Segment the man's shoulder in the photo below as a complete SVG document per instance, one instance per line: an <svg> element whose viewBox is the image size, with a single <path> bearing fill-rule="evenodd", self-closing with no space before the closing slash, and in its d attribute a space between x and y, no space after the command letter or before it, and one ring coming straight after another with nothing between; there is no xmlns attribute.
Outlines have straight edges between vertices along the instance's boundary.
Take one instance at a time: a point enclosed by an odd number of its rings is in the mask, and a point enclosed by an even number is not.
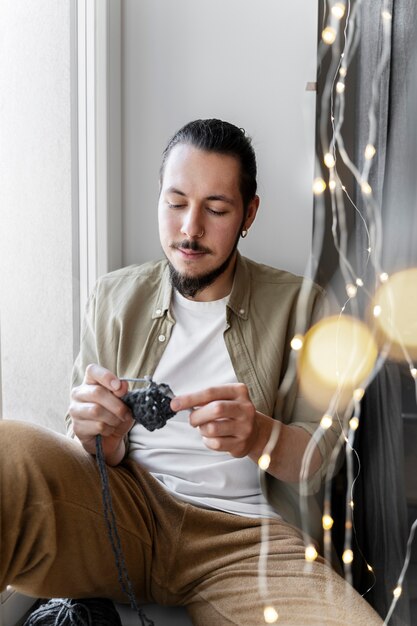
<svg viewBox="0 0 417 626"><path fill-rule="evenodd" d="M106 291L110 291L114 289L121 289L138 288L142 285L150 287L159 283L167 267L167 263L166 258L154 261L150 261L142 264L134 264L124 267L118 269L108 273L100 277L97 282L96 289L102 289Z"/></svg>
<svg viewBox="0 0 417 626"><path fill-rule="evenodd" d="M310 279L293 273L289 271L281 269L257 262L245 257L242 257L242 261L250 277L252 284L262 286L276 286L280 285L284 286L293 287L298 290L299 290L302 284L307 284L316 291L323 292L321 288Z"/></svg>

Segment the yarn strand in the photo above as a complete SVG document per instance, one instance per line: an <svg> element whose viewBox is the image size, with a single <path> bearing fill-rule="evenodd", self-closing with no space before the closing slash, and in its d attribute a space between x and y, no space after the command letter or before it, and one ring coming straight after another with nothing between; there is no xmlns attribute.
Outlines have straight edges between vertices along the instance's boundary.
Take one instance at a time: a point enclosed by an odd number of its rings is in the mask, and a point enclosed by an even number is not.
<svg viewBox="0 0 417 626"><path fill-rule="evenodd" d="M109 483L107 470L103 452L101 435L96 435L96 459L102 486L102 496L104 515L107 527L108 535L114 556L118 573L118 578L122 591L128 596L131 606L136 612L140 620L142 626L155 626L153 621L148 618L140 607L138 606L132 584L128 573L124 556L122 549L112 502L112 498Z"/></svg>

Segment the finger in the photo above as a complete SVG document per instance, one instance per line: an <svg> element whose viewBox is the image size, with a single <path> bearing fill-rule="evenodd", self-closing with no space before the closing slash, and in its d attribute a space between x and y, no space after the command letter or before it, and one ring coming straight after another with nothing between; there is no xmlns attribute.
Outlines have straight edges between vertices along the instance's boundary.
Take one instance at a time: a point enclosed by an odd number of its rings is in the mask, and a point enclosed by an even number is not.
<svg viewBox="0 0 417 626"><path fill-rule="evenodd" d="M99 384L111 391L119 397L125 394L128 389L128 384L126 381L122 381L114 374L109 370L97 364L89 364L85 370L84 383L89 384Z"/></svg>
<svg viewBox="0 0 417 626"><path fill-rule="evenodd" d="M236 438L232 437L215 437L217 438L201 437L206 447L212 450L217 451L224 452L228 452L235 456L237 448L236 444L237 442Z"/></svg>
<svg viewBox="0 0 417 626"><path fill-rule="evenodd" d="M232 401L215 401L191 411L189 419L192 426L196 427L217 420L245 418L246 413L253 408L251 404L246 405L240 402Z"/></svg>
<svg viewBox="0 0 417 626"><path fill-rule="evenodd" d="M106 411L121 421L125 421L131 418L131 411L124 402L107 389L98 384L84 384L73 390L71 396L74 403L79 406L77 410L81 411L80 417L82 418L82 404L96 405L96 415L93 416L93 419L98 419L103 412L103 416ZM90 411L86 413L86 417L90 419L91 406Z"/></svg>
<svg viewBox="0 0 417 626"><path fill-rule="evenodd" d="M220 420L211 421L198 427L202 436L211 438L220 437L231 436L235 436L236 425L233 420L227 419L218 419Z"/></svg>
<svg viewBox="0 0 417 626"><path fill-rule="evenodd" d="M232 384L212 387L193 393L176 396L171 402L171 408L175 411L190 409L196 406L202 406L211 402L223 400L233 400L239 397L248 397L247 386L241 383L234 383Z"/></svg>

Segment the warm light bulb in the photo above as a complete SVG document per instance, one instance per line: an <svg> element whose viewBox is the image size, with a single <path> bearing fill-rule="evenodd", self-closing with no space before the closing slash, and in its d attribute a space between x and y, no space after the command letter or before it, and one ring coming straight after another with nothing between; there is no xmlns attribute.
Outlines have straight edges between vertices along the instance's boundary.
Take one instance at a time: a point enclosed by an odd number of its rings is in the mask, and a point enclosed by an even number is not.
<svg viewBox="0 0 417 626"><path fill-rule="evenodd" d="M343 552L342 559L345 564L349 564L353 562L353 561L354 556L352 550L348 549Z"/></svg>
<svg viewBox="0 0 417 626"><path fill-rule="evenodd" d="M339 72L341 77L346 77L347 73L347 69L343 66L341 66Z"/></svg>
<svg viewBox="0 0 417 626"><path fill-rule="evenodd" d="M364 155L367 160L369 160L373 158L376 153L376 149L374 145L370 144L367 144L365 150Z"/></svg>
<svg viewBox="0 0 417 626"><path fill-rule="evenodd" d="M316 560L318 556L318 552L312 544L311 544L306 547L305 552L305 560L309 562L312 562Z"/></svg>
<svg viewBox="0 0 417 626"><path fill-rule="evenodd" d="M322 39L325 44L330 45L334 43L337 34L335 29L333 27L329 26L322 31Z"/></svg>
<svg viewBox="0 0 417 626"><path fill-rule="evenodd" d="M258 465L260 469L266 471L270 465L271 459L270 455L266 453L265 453L260 456L258 460Z"/></svg>
<svg viewBox="0 0 417 626"><path fill-rule="evenodd" d="M362 287L364 284L362 279L361 278L357 278L356 281L355 280L357 286Z"/></svg>
<svg viewBox="0 0 417 626"><path fill-rule="evenodd" d="M399 585L394 589L393 594L395 598L399 598L400 597L402 593L402 589L401 585Z"/></svg>
<svg viewBox="0 0 417 626"><path fill-rule="evenodd" d="M351 500L349 502L349 506L353 511L354 507L354 502L355 501Z"/></svg>
<svg viewBox="0 0 417 626"><path fill-rule="evenodd" d="M361 185L361 189L364 195L369 195L372 193L372 189L368 182L367 181L363 181Z"/></svg>
<svg viewBox="0 0 417 626"><path fill-rule="evenodd" d="M324 414L320 422L320 426L324 429L322 430L326 430L330 428L333 422L333 419L331 415L327 414Z"/></svg>
<svg viewBox="0 0 417 626"><path fill-rule="evenodd" d="M389 276L386 272L382 272L379 277L380 281L382 282L386 282L388 280Z"/></svg>
<svg viewBox="0 0 417 626"><path fill-rule="evenodd" d="M415 379L417 378L417 368L413 367L411 369L410 367L410 372L412 377Z"/></svg>
<svg viewBox="0 0 417 626"><path fill-rule="evenodd" d="M297 351L301 349L303 345L303 338L301 335L297 334L292 338L292 339L290 343L291 347L293 350Z"/></svg>
<svg viewBox="0 0 417 626"><path fill-rule="evenodd" d="M345 90L345 86L344 82L340 81L339 80L336 84L336 92L340 94L344 92Z"/></svg>
<svg viewBox="0 0 417 626"><path fill-rule="evenodd" d="M355 416L350 419L349 424L350 428L352 431L356 431L359 425L359 421L358 417Z"/></svg>
<svg viewBox="0 0 417 626"><path fill-rule="evenodd" d="M346 284L346 292L349 298L353 298L356 296L357 292L357 288L354 284L350 283Z"/></svg>
<svg viewBox="0 0 417 626"><path fill-rule="evenodd" d="M382 309L380 305L375 305L373 309L373 315L376 319L377 318L381 315Z"/></svg>
<svg viewBox="0 0 417 626"><path fill-rule="evenodd" d="M373 572L373 569L371 565L367 564L367 567L368 571Z"/></svg>
<svg viewBox="0 0 417 626"><path fill-rule="evenodd" d="M268 624L272 624L277 622L279 616L277 612L273 606L266 606L264 610L264 618L266 623Z"/></svg>
<svg viewBox="0 0 417 626"><path fill-rule="evenodd" d="M363 398L365 391L363 388L358 388L354 390L353 394L354 400L359 401Z"/></svg>
<svg viewBox="0 0 417 626"><path fill-rule="evenodd" d="M331 11L334 16L338 19L342 19L345 13L345 4L341 2L337 2L332 8Z"/></svg>
<svg viewBox="0 0 417 626"><path fill-rule="evenodd" d="M329 530L332 528L334 521L332 517L330 515L326 514L322 516L322 525L324 530Z"/></svg>
<svg viewBox="0 0 417 626"><path fill-rule="evenodd" d="M335 159L332 153L329 152L324 155L324 162L327 167L330 168L334 167L335 163Z"/></svg>
<svg viewBox="0 0 417 626"><path fill-rule="evenodd" d="M334 180L330 180L329 183L329 188L332 192L333 191L336 189L336 181Z"/></svg>
<svg viewBox="0 0 417 626"><path fill-rule="evenodd" d="M390 21L392 18L391 12L390 14L389 11L385 10L382 11L382 16L384 20Z"/></svg>
<svg viewBox="0 0 417 626"><path fill-rule="evenodd" d="M326 188L326 184L324 180L322 178L318 177L319 178L314 179L312 188L314 194L318 195L324 192Z"/></svg>

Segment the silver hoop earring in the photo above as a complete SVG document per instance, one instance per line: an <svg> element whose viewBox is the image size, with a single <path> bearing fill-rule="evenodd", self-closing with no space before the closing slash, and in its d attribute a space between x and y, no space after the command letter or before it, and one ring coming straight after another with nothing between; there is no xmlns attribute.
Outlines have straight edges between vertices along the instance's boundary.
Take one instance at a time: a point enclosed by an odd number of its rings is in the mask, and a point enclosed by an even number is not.
<svg viewBox="0 0 417 626"><path fill-rule="evenodd" d="M241 236L243 238L245 238L247 236L248 232L248 231L249 230L246 229L242 230L240 237Z"/></svg>

